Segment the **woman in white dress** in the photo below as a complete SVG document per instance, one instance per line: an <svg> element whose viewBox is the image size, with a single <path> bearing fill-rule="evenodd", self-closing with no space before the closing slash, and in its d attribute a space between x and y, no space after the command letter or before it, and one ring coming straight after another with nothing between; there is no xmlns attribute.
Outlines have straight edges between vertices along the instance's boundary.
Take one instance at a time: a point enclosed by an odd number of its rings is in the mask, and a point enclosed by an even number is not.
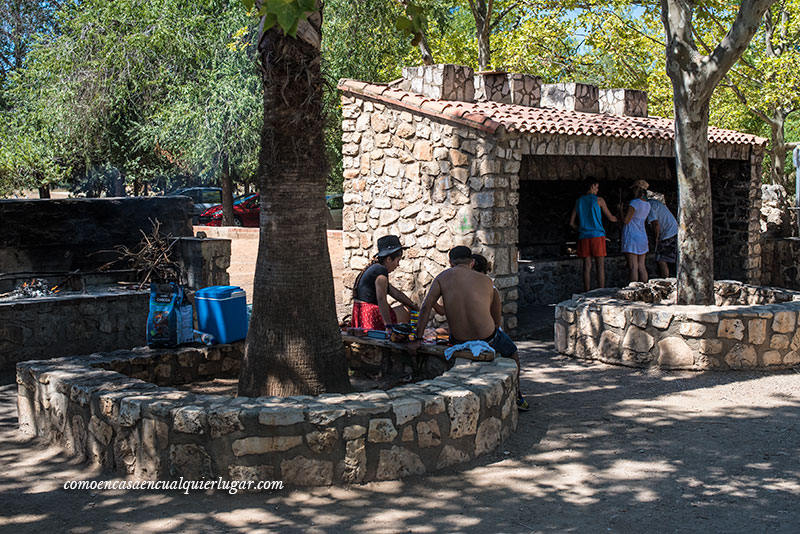
<svg viewBox="0 0 800 534"><path fill-rule="evenodd" d="M648 240L645 228L645 222L651 207L646 200L649 185L646 181L639 179L632 186L634 198L630 201L623 219L624 226L622 233L622 251L625 255L629 271L629 277L631 282L639 281L648 282L648 276L645 264L645 258L648 251Z"/></svg>

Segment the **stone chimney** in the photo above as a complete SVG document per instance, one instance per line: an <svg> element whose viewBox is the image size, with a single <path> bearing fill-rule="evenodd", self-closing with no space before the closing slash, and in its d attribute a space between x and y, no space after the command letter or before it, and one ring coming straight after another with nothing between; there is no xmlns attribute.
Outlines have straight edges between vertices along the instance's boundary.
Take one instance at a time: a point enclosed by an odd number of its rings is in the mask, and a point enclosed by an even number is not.
<svg viewBox="0 0 800 534"><path fill-rule="evenodd" d="M599 92L599 111L602 113L638 117L648 117L648 101L647 92L638 90L626 89L601 89Z"/></svg>
<svg viewBox="0 0 800 534"><path fill-rule="evenodd" d="M474 79L475 97L476 100L484 99L498 102L511 103L511 98L507 73L499 71L484 71L475 73Z"/></svg>
<svg viewBox="0 0 800 534"><path fill-rule="evenodd" d="M563 83L559 84L546 84L542 85L540 106L571 111L595 113L599 113L599 105L598 101L599 93L597 86L581 83Z"/></svg>
<svg viewBox="0 0 800 534"><path fill-rule="evenodd" d="M511 73L508 76L512 102L510 103L531 107L539 107L541 99L542 78L529 74Z"/></svg>
<svg viewBox="0 0 800 534"><path fill-rule="evenodd" d="M474 72L472 68L464 66L448 64L439 64L414 67L403 67L403 80L400 85L401 89L421 94L433 99L473 102L475 98L474 83Z"/></svg>
<svg viewBox="0 0 800 534"><path fill-rule="evenodd" d="M527 74L510 73L494 71L476 73L474 81L476 99L483 99L510 104L514 104L532 107L539 107L541 92L541 78Z"/></svg>

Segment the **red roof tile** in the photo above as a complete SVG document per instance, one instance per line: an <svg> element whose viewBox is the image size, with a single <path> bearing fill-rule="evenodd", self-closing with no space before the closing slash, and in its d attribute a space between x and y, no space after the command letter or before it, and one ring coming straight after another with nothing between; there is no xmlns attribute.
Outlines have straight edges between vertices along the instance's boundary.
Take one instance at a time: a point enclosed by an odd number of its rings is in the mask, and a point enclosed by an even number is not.
<svg viewBox="0 0 800 534"><path fill-rule="evenodd" d="M359 94L454 121L493 134L501 125L509 132L579 136L577 135L637 139L673 140L674 136L674 120L658 117L632 117L599 113L589 113L561 110L553 108L538 108L488 101L465 102L436 100L414 93L406 92L380 84L372 84L351 80L341 80L338 87L342 92ZM717 144L746 144L763 145L767 143L766 139L752 135L709 126L709 142Z"/></svg>

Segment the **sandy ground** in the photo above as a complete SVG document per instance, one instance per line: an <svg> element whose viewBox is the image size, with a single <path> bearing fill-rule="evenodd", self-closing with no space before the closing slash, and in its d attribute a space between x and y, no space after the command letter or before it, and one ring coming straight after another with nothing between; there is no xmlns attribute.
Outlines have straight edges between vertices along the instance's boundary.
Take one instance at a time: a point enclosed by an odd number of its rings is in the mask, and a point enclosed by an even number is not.
<svg viewBox="0 0 800 534"><path fill-rule="evenodd" d="M28 439L16 430L14 377L5 374L0 383L0 533L167 532L184 533L349 532L480 532L800 532L800 420L800 373L658 373L581 362L556 356L549 340L520 342L523 367L522 384L533 408L520 416L518 431L495 452L462 467L396 481L348 487L279 490L252 494L64 490L64 481L111 478Z"/></svg>

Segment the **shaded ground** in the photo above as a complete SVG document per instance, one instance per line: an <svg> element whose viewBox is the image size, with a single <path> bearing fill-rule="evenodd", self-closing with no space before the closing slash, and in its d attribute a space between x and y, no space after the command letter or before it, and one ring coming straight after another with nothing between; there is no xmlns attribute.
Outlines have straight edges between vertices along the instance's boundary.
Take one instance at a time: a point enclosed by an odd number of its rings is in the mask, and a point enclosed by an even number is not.
<svg viewBox="0 0 800 534"><path fill-rule="evenodd" d="M533 410L520 416L519 430L495 452L463 467L405 479L344 488L288 489L258 494L249 494L63 490L64 481L111 478L65 457L56 450L30 442L16 430L13 376L0 376L0 532L179 532L183 533L276 532L510 532L797 532L800 527L800 450L800 373L653 373L561 358L553 354L551 340L521 342L522 384Z"/></svg>

